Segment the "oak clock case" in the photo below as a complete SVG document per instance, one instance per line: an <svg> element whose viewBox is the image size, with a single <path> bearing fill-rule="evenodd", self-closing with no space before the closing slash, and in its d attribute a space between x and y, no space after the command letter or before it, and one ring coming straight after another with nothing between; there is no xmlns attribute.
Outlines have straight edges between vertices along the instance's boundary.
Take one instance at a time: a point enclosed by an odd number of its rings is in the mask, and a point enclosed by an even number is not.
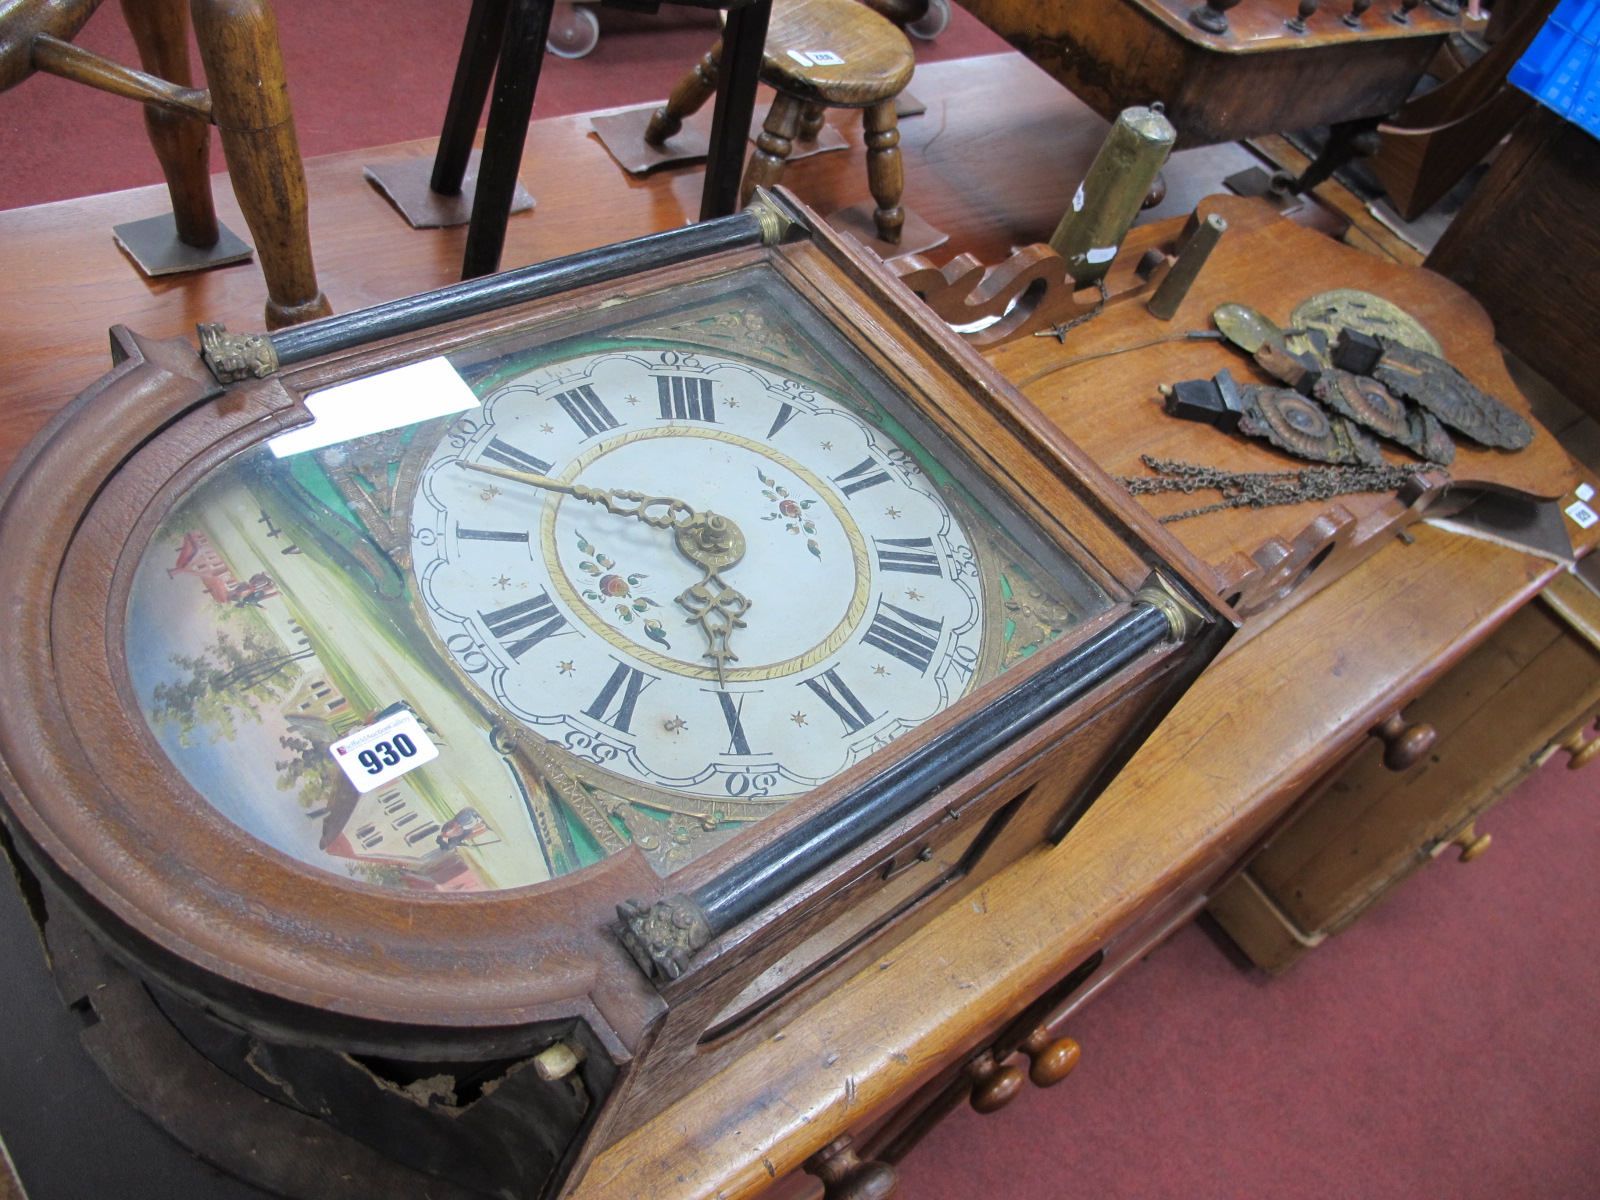
<svg viewBox="0 0 1600 1200"><path fill-rule="evenodd" d="M1226 636L1180 551L887 274L780 194L747 213L244 343L258 376L220 386L227 355L113 330L114 370L70 405L11 472L0 518L8 612L0 781L19 850L57 896L163 997L168 1017L235 1077L422 1170L490 1191L550 1192L599 1145L658 1111L945 902L1080 815L1107 774ZM356 379L379 383L368 428L309 449L279 453L322 394ZM422 764L360 792L329 749L349 734L395 719L416 734L383 741L381 766L413 754ZM385 421L384 381L439 362L466 399L453 411ZM520 1066L560 1041L578 1063L553 1079ZM403 1089L436 1076L479 1082L434 1096Z"/></svg>

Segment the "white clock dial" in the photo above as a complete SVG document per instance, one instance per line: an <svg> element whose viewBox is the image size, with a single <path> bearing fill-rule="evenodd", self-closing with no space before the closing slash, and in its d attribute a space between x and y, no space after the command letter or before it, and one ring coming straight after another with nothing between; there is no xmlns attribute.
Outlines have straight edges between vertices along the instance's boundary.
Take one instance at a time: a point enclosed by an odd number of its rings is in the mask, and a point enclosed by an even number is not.
<svg viewBox="0 0 1600 1200"><path fill-rule="evenodd" d="M424 470L412 516L412 563L433 631L455 662L512 714L560 747L622 780L711 799L779 798L805 791L954 702L970 685L984 639L984 603L976 555L955 513L909 454L841 401L766 368L712 355L639 348L584 355L535 370L500 387L443 439ZM683 550L665 520L672 500L678 515L715 513L742 536L742 555L714 574ZM724 649L694 617L696 584L735 597ZM613 510L573 494L579 487L610 495Z"/></svg>

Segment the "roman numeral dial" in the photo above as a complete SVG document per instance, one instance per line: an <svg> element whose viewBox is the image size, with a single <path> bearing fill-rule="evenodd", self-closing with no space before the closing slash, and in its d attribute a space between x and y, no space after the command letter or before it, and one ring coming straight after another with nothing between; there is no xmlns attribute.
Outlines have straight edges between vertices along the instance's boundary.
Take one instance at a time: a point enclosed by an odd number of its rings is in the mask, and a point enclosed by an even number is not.
<svg viewBox="0 0 1600 1200"><path fill-rule="evenodd" d="M736 352L662 348L659 339L546 361L522 375L502 374L481 408L434 450L413 514L413 555L441 645L502 710L575 763L574 774L595 791L647 806L646 830L670 813L723 814L807 792L937 713L987 677L985 640L1005 624L985 618L978 552L929 461L899 425L874 425L877 405L829 396L813 379L787 378L773 365L796 343L768 339ZM696 620L701 611L720 613L721 641ZM740 323L696 324L719 335Z"/></svg>

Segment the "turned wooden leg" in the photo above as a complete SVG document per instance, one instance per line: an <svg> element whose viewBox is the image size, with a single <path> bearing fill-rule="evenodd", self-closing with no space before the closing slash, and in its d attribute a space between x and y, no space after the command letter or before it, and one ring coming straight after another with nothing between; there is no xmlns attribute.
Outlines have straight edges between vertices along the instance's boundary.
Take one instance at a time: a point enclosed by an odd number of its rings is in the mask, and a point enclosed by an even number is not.
<svg viewBox="0 0 1600 1200"><path fill-rule="evenodd" d="M825 106L821 104L807 104L804 108L798 126L797 140L804 142L814 142L820 133L825 117Z"/></svg>
<svg viewBox="0 0 1600 1200"><path fill-rule="evenodd" d="M663 106L652 115L644 136L647 144L658 146L681 131L683 121L701 108L716 90L719 59L723 44L719 41L709 50L695 67L679 81Z"/></svg>
<svg viewBox="0 0 1600 1200"><path fill-rule="evenodd" d="M306 187L286 85L273 12L267 0L189 0L196 35L211 93L214 120L220 131L232 186L253 237L269 293L264 318L270 330L328 315L332 310L317 284L309 240Z"/></svg>
<svg viewBox="0 0 1600 1200"><path fill-rule="evenodd" d="M866 109L864 118L869 186L877 206L874 217L879 239L891 245L898 245L904 223L904 212L900 205L903 188L903 164L898 146L899 134L893 100L888 100Z"/></svg>
<svg viewBox="0 0 1600 1200"><path fill-rule="evenodd" d="M203 120L147 103L144 107L145 126L169 189L178 239L185 244L203 249L216 245L219 233L210 183L209 164L210 128ZM187 37L188 18L184 0L122 0L123 12L139 53L142 67L147 73L184 87L192 87Z"/></svg>
<svg viewBox="0 0 1600 1200"><path fill-rule="evenodd" d="M784 93L778 93L766 118L761 135L757 138L756 151L751 156L745 169L740 192L740 204L749 204L756 187L772 187L780 182L796 135L804 102Z"/></svg>

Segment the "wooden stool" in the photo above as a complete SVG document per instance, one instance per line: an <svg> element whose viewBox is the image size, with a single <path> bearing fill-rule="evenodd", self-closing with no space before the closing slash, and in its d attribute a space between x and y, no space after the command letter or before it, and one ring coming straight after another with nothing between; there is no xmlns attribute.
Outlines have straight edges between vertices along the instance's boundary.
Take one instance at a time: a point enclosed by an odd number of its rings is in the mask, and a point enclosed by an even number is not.
<svg viewBox="0 0 1600 1200"><path fill-rule="evenodd" d="M873 215L879 238L898 246L905 217L900 202L904 181L894 100L913 76L914 56L908 39L892 23L855 0L774 0L759 78L778 92L741 181L741 202L747 204L756 187L778 184L795 140L814 140L827 107L863 109L870 189L877 206ZM654 114L644 135L647 143L658 146L681 130L683 120L702 106L715 89L722 46L720 41L675 88L665 105Z"/></svg>

